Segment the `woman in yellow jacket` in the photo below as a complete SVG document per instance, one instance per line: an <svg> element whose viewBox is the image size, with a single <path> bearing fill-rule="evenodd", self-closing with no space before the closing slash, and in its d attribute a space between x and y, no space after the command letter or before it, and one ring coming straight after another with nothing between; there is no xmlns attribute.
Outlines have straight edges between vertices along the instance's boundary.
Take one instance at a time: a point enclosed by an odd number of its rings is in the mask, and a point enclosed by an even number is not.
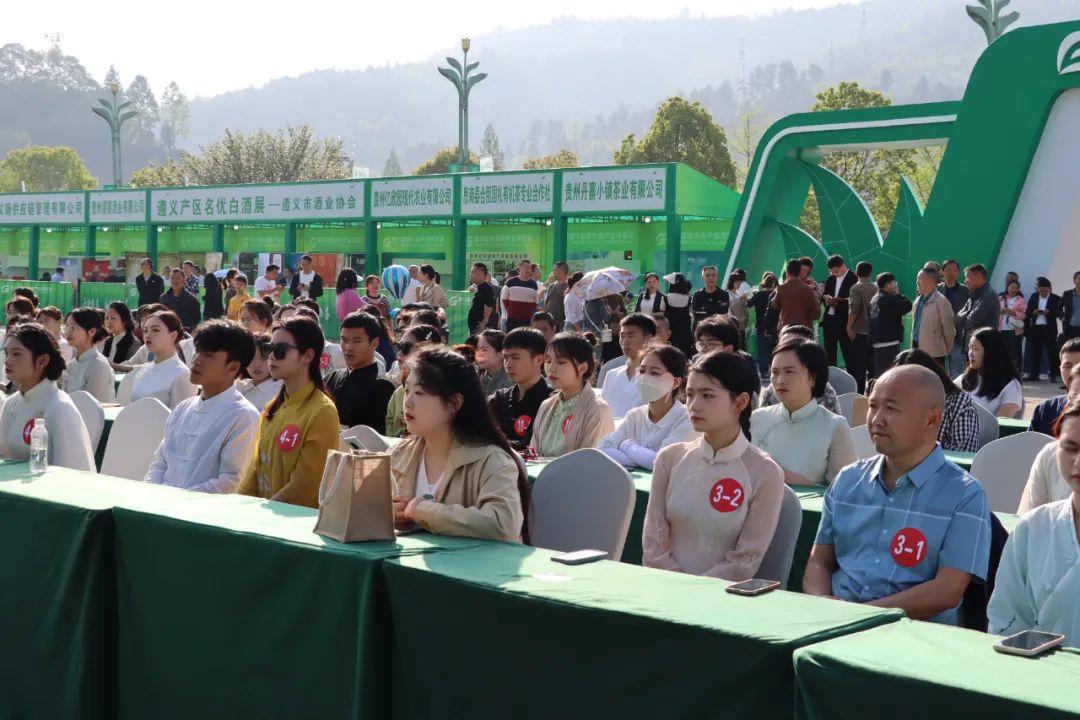
<svg viewBox="0 0 1080 720"><path fill-rule="evenodd" d="M318 324L310 318L299 316L287 320L274 331L269 362L271 377L283 382L281 391L265 408L260 424L256 452L236 492L297 505L317 508L319 488L328 451L339 446L338 414L335 404L326 392L319 364L324 345L324 336Z"/></svg>
<svg viewBox="0 0 1080 720"><path fill-rule="evenodd" d="M519 463L492 415L474 365L460 355L444 347L430 347L408 361L411 365L405 387L404 417L410 437L392 450L391 472L394 483L394 524L403 529L414 525L439 534L528 543L528 512L531 491L523 465Z"/></svg>

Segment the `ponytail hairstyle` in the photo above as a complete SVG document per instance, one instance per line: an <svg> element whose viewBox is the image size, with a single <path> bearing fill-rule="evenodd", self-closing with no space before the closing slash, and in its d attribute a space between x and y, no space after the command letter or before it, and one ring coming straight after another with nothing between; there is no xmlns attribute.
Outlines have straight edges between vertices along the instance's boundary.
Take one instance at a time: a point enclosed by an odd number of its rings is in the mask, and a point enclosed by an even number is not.
<svg viewBox="0 0 1080 720"><path fill-rule="evenodd" d="M182 350L181 343L184 337L184 331L182 323L177 314L170 310L156 311L144 318L144 322L155 318L161 321L165 326L168 331L176 333L176 339L174 343L177 353L181 360L186 363L187 361Z"/></svg>
<svg viewBox="0 0 1080 720"><path fill-rule="evenodd" d="M73 310L68 314L68 319L80 327L89 334L91 346L106 338L108 334L104 327L102 316L98 309L89 307L81 307Z"/></svg>
<svg viewBox="0 0 1080 720"><path fill-rule="evenodd" d="M523 544L530 544L529 528L531 503L531 489L524 467L497 423L484 393L480 379L473 365L468 359L444 346L437 345L423 348L415 358L409 358L410 375L424 391L437 396L447 405L455 394L462 397L461 407L451 421L453 433L458 443L496 446L515 462L518 477L517 484L524 517L521 533Z"/></svg>
<svg viewBox="0 0 1080 720"><path fill-rule="evenodd" d="M32 321L20 321L16 323L9 323L6 338L16 340L30 352L33 362L42 356L46 356L50 359L43 371L42 380L55 381L59 380L66 368L66 363L59 350L58 341L41 325Z"/></svg>
<svg viewBox="0 0 1080 720"><path fill-rule="evenodd" d="M703 373L726 390L734 401L742 394L747 395L747 405L740 414L739 420L741 428L747 439L751 439L750 421L752 412L752 398L755 386L755 377L756 371L741 355L716 350L698 355L690 367L690 373Z"/></svg>
<svg viewBox="0 0 1080 720"><path fill-rule="evenodd" d="M325 385L320 367L320 361L325 345L325 339L319 324L307 317L297 316L288 319L279 325L278 329L288 332L292 337L298 353L302 354L311 349L314 354L309 366L309 378L317 390L327 396L331 397ZM268 404L264 412L267 421L272 420L279 407L284 403L286 391L283 383L279 394Z"/></svg>
<svg viewBox="0 0 1080 720"><path fill-rule="evenodd" d="M577 364L586 364L586 371L582 377L582 385L587 385L595 367L595 357L592 345L587 338L577 333L563 332L556 335L548 345L548 349L556 358L569 360Z"/></svg>

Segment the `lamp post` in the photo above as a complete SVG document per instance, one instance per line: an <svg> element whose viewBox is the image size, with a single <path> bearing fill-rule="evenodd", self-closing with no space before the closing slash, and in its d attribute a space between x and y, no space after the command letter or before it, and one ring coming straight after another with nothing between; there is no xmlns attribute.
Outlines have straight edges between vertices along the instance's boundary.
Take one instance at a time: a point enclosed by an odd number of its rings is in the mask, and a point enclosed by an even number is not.
<svg viewBox="0 0 1080 720"><path fill-rule="evenodd" d="M446 59L451 68L438 67L439 72L453 84L458 92L459 106L459 164L462 169L468 164L468 99L471 88L487 77L487 73L470 74L479 66L478 62L468 64L467 57L471 44L470 38L464 38L460 41L463 54L463 62L459 63L455 58L447 57Z"/></svg>
<svg viewBox="0 0 1080 720"><path fill-rule="evenodd" d="M130 101L120 102L121 86L118 75L112 66L106 78L106 86L112 95L112 101L100 97L98 101L103 107L91 107L93 112L106 120L110 129L112 148L113 180L114 187L122 187L122 179L120 131L124 123L138 115L137 111L126 109L131 105Z"/></svg>

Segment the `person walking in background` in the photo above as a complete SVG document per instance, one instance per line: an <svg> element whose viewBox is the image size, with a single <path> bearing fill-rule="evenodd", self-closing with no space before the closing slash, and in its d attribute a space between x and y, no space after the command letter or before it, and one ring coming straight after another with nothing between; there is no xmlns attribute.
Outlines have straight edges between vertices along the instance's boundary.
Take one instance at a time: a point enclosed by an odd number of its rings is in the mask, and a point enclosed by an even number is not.
<svg viewBox="0 0 1080 720"><path fill-rule="evenodd" d="M184 286L187 291L195 297L199 298L199 289L202 283L202 278L197 272L195 264L192 261L188 260L182 263L182 268L184 276Z"/></svg>
<svg viewBox="0 0 1080 720"><path fill-rule="evenodd" d="M153 265L149 258L143 258L140 263L141 272L135 279L140 306L157 303L165 291L163 278L153 272Z"/></svg>
<svg viewBox="0 0 1080 720"><path fill-rule="evenodd" d="M984 265L974 264L965 268L965 281L969 294L965 303L956 316L957 337L967 347L973 334L982 327L997 328L1000 310L1000 300L988 281L988 273Z"/></svg>
<svg viewBox="0 0 1080 720"><path fill-rule="evenodd" d="M748 322L748 305L747 296L739 292L739 288L745 284L738 274L734 272L729 275L727 287L729 298L729 315L738 329L740 341L740 349L746 347L746 337L745 333Z"/></svg>
<svg viewBox="0 0 1080 720"><path fill-rule="evenodd" d="M1018 280L1009 280L1006 288L1006 292L1000 296L999 305L999 321L998 328L1002 333L1007 345L1011 359L1019 372L1022 368L1022 349L1023 337L1027 308L1026 302L1022 294L1020 285Z"/></svg>
<svg viewBox="0 0 1080 720"><path fill-rule="evenodd" d="M419 302L427 302L435 308L445 310L449 305L449 300L446 293L438 282L438 274L432 265L425 264L420 267L420 272L419 276L421 283L421 287L418 294L418 298Z"/></svg>
<svg viewBox="0 0 1080 720"><path fill-rule="evenodd" d="M585 299L573 292L574 285L584 277L584 272L578 271L569 278L566 292L564 296L564 330L571 332L580 332L583 328Z"/></svg>
<svg viewBox="0 0 1080 720"><path fill-rule="evenodd" d="M561 332L565 323L565 296L568 288L569 266L565 261L559 261L554 264L552 272L554 281L548 284L544 302L544 310L550 313L555 321L557 331Z"/></svg>
<svg viewBox="0 0 1080 720"><path fill-rule="evenodd" d="M532 261L525 259L519 263L518 276L509 278L504 285L501 294L501 301L507 316L506 325L506 332L522 326L528 326L537 308L539 296L539 286L536 280L532 278Z"/></svg>
<svg viewBox="0 0 1080 720"><path fill-rule="evenodd" d="M694 293L692 299L692 311L695 323L699 322L713 315L728 315L730 307L730 297L728 292L718 286L718 269L714 266L706 266L701 271L704 288Z"/></svg>
<svg viewBox="0 0 1080 720"><path fill-rule="evenodd" d="M829 365L837 366L838 357L837 348L838 343L843 356L845 367L852 367L855 353L853 342L847 332L847 321L849 313L849 300L852 287L859 281L857 275L848 269L843 258L839 255L832 255L826 262L830 275L825 281L822 299L825 309L822 319L822 326L824 337L824 347Z"/></svg>
<svg viewBox="0 0 1080 720"><path fill-rule="evenodd" d="M775 311L771 312L770 299L777 286L777 277L771 272L764 272L758 289L752 294L748 305L754 310L755 318L755 331L757 346L757 365L760 377L768 377L772 350L775 346L778 331L777 326L778 315Z"/></svg>
<svg viewBox="0 0 1080 720"><path fill-rule="evenodd" d="M850 289L848 307L847 334L852 344L852 361L846 370L856 379L859 394L865 394L867 377L872 368L871 349L869 342L869 313L871 301L877 292L877 285L871 278L873 268L871 264L865 261L857 264L856 269L857 283Z"/></svg>
<svg viewBox="0 0 1080 720"><path fill-rule="evenodd" d="M947 259L941 265L941 273L944 280L938 285L938 290L950 303L954 312L954 324L956 328L956 337L948 359L948 370L951 375L957 375L963 370L966 353L964 331L959 322L955 322L960 312L964 307L971 293L966 286L958 282L960 267L956 259Z"/></svg>
<svg viewBox="0 0 1080 720"><path fill-rule="evenodd" d="M955 322L951 304L937 289L937 272L925 267L917 276L918 293L914 306L912 338L914 348L923 350L940 363L944 369L955 338Z"/></svg>
<svg viewBox="0 0 1080 720"><path fill-rule="evenodd" d="M356 290L359 282L356 272L350 268L346 268L339 273L336 283L336 314L339 324L346 317L360 308L362 304L361 299Z"/></svg>
<svg viewBox="0 0 1080 720"><path fill-rule="evenodd" d="M689 280L681 273L672 273L663 277L668 283L667 306L665 314L671 330L670 344L680 349L689 359L693 354L693 345L694 341L691 324L691 298L690 294L692 286Z"/></svg>
<svg viewBox="0 0 1080 720"><path fill-rule="evenodd" d="M317 299L323 295L324 289L324 281L320 274L313 270L313 260L311 256L305 254L300 259L301 268L299 272L294 275L289 292L294 299Z"/></svg>
<svg viewBox="0 0 1080 720"><path fill-rule="evenodd" d="M874 296L870 306L870 326L869 339L873 352L874 378L879 377L892 366L894 360L900 351L904 333L903 316L912 310L913 305L911 301L899 292L896 277L891 273L881 273L877 278L878 293Z"/></svg>
<svg viewBox="0 0 1080 720"><path fill-rule="evenodd" d="M487 280L489 273L487 266L481 261L473 264L470 274L472 297L467 320L470 335L475 335L489 328L496 329L497 323L491 323L491 317L495 314L496 296L494 287Z"/></svg>
<svg viewBox="0 0 1080 720"><path fill-rule="evenodd" d="M198 299L186 290L186 282L182 269L173 269L170 275L171 290L160 297L160 303L173 312L179 317L185 330L190 333L200 324L200 308Z"/></svg>
<svg viewBox="0 0 1080 720"><path fill-rule="evenodd" d="M788 260L785 271L786 279L777 289L769 304L779 311L778 327L781 332L786 325L804 325L813 329L818 318L820 305L820 296L800 275L805 267L800 259Z"/></svg>
<svg viewBox="0 0 1080 720"><path fill-rule="evenodd" d="M645 287L638 295L634 310L634 312L642 312L648 314L661 313L665 311L667 306L666 297L663 293L659 291L659 277L655 272L650 272L646 274L644 283Z"/></svg>
<svg viewBox="0 0 1080 720"><path fill-rule="evenodd" d="M266 268L264 275L257 278L254 285L255 295L256 299L264 299L269 297L272 301L276 302L281 291L277 284L277 276L280 268L275 264L269 264Z"/></svg>
<svg viewBox="0 0 1080 720"><path fill-rule="evenodd" d="M204 295L203 312L203 320L210 320L223 317L225 313L222 288L220 282L214 273L208 271L203 278Z"/></svg>
<svg viewBox="0 0 1080 720"><path fill-rule="evenodd" d="M1057 366L1053 356L1058 334L1058 320L1061 314L1061 298L1052 292L1052 288L1049 278L1039 276L1036 281L1036 292L1028 299L1025 321L1025 333L1030 349L1030 360L1026 380L1033 381L1039 379L1041 366L1045 358L1049 369L1049 380L1057 382Z"/></svg>
<svg viewBox="0 0 1080 720"><path fill-rule="evenodd" d="M369 275L364 279L365 293L359 296L359 307L362 309L370 306L374 306L378 308L382 317L389 317L390 313L390 306L388 300L381 295L381 279L376 275Z"/></svg>

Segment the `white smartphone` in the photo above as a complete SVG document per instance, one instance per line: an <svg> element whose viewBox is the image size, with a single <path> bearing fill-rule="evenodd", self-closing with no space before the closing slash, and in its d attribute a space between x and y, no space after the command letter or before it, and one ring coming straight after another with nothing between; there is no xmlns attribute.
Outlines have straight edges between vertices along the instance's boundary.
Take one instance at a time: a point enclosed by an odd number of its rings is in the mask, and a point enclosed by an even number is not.
<svg viewBox="0 0 1080 720"><path fill-rule="evenodd" d="M608 554L606 551L594 550L581 550L579 551L569 552L554 556L551 559L555 562L567 565L577 565L589 563L608 558Z"/></svg>
<svg viewBox="0 0 1080 720"><path fill-rule="evenodd" d="M994 644L994 650L1002 653L1030 657L1036 656L1062 644L1065 639L1065 635L1032 630L1026 630L1003 639Z"/></svg>
<svg viewBox="0 0 1080 720"><path fill-rule="evenodd" d="M753 579L729 585L726 589L727 593L746 596L754 596L763 594L779 588L781 583L776 581L761 579Z"/></svg>

